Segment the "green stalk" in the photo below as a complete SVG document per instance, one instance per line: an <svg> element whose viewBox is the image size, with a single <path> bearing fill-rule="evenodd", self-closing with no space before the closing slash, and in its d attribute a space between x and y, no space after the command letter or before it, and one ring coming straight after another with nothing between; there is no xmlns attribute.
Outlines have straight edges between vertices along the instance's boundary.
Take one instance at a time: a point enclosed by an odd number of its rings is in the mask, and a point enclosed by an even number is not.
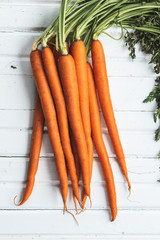
<svg viewBox="0 0 160 240"><path fill-rule="evenodd" d="M91 29L90 32L88 31L89 32L88 39L85 40L84 38L84 42L86 46L86 53L87 57L90 51L91 45L91 44L93 36L93 32L95 31L97 24L97 19L95 19L93 23L91 28L89 29Z"/></svg>
<svg viewBox="0 0 160 240"><path fill-rule="evenodd" d="M73 21L71 20L73 19L79 14L85 13L83 12L87 9L86 8L90 7L90 5L92 5L96 2L100 0L92 0L92 1L84 3L82 6L82 4L76 7L75 11L70 13L72 14L67 18L66 19L66 24L69 22Z"/></svg>
<svg viewBox="0 0 160 240"><path fill-rule="evenodd" d="M67 0L62 0L60 9L59 18L59 41L61 53L63 56L66 55L68 55L67 48L66 50L65 35L65 17L67 2Z"/></svg>
<svg viewBox="0 0 160 240"><path fill-rule="evenodd" d="M140 27L136 26L134 26L132 24L132 26L125 24L122 23L123 27L125 28L129 28L142 31L151 33L155 35L159 35L160 33L160 28L159 30L155 28L151 27L153 28L145 26Z"/></svg>
<svg viewBox="0 0 160 240"><path fill-rule="evenodd" d="M143 5L139 4L128 4L125 6L113 12L110 12L110 15L102 21L101 22L97 28L95 34L94 32L93 38L94 40L98 39L99 35L103 32L108 28L108 25L114 24L117 22L118 25L120 22L120 21L131 18L135 16L143 15L144 14L148 12L154 11L155 8L160 8L160 3L154 4L147 4L147 3Z"/></svg>
<svg viewBox="0 0 160 240"><path fill-rule="evenodd" d="M67 3L66 12L66 23L67 25L67 21L69 26L69 22L72 21L72 16L76 16L77 14L77 9L81 8L80 9L81 11L82 5L81 7L77 4L84 2L84 0L79 0L73 1L75 0L71 0ZM57 30L56 25L58 24L59 20L59 15L53 22L50 27L46 29L45 34L41 35L39 38L40 42L42 42L42 45L45 46L46 46L48 41L52 38L56 36L56 32ZM71 6L70 4L73 2L73 3Z"/></svg>
<svg viewBox="0 0 160 240"><path fill-rule="evenodd" d="M73 19L71 23L69 23L66 27L66 34L65 32L66 39L69 34L71 32L75 29L79 22L83 19L85 19L85 18L87 14L86 10L87 11L86 9L83 13L76 15L77 16Z"/></svg>
<svg viewBox="0 0 160 240"><path fill-rule="evenodd" d="M101 0L102 1L98 1L98 3L96 3L93 7L88 13L87 17L79 24L76 30L76 39L80 39L80 38L88 28L89 25L92 25L91 22L94 21L95 17L97 18L101 16L105 15L107 9L112 6L116 4L118 0L111 0L107 1ZM128 0L123 0L126 1Z"/></svg>
<svg viewBox="0 0 160 240"><path fill-rule="evenodd" d="M55 23L55 19L47 29L46 27L46 29L35 41L32 46L32 51L33 51L37 50L38 46L41 42L41 39L51 30Z"/></svg>
<svg viewBox="0 0 160 240"><path fill-rule="evenodd" d="M85 20L81 22L77 28L76 33L76 39L79 40L82 34L83 30L87 25L88 23L92 21L95 15L99 12L99 8L98 8L103 1L104 0L99 0L98 3L97 3L92 7L94 8L91 8L88 14L88 16L84 19ZM98 12L97 11L98 9Z"/></svg>

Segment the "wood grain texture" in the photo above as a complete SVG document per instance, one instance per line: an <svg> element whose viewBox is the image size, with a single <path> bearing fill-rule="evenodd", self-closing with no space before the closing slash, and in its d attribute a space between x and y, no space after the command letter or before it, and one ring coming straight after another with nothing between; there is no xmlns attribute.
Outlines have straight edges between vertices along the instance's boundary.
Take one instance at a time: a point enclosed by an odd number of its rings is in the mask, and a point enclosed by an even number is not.
<svg viewBox="0 0 160 240"><path fill-rule="evenodd" d="M47 240L51 239L60 240L72 239L79 240L99 240L103 239L112 240L143 240L160 239L159 221L160 217L160 185L157 181L160 177L160 163L157 157L159 150L159 143L154 142L154 131L158 125L153 122L153 113L156 103L144 104L142 102L154 85L154 74L152 65L148 65L149 56L144 55L137 46L136 60L132 61L123 40L116 41L102 34L100 38L104 47L109 78L109 82L115 115L126 158L129 175L133 189L130 197L128 198L127 186L117 163L104 121L101 110L100 111L101 120L104 140L108 151L115 179L118 203L118 218L113 224L109 220L109 207L105 184L99 160L94 149L93 175L91 186L91 193L93 205L92 210L87 203L87 211L77 217L80 224L79 228L70 215L62 213L63 206L53 153L51 149L46 127L45 127L39 167L37 172L35 185L32 196L26 204L18 209L13 203L13 198L17 193L19 200L25 188L28 167L35 97L35 87L29 61L29 56L32 43L48 24L58 15L60 0L0 0L0 6L0 194L0 239L7 240L15 239L27 240L34 239ZM73 212L74 205L72 199L72 192L69 186L68 206ZM120 37L121 29L110 28L109 33L115 37ZM80 179L80 189L82 183Z"/></svg>

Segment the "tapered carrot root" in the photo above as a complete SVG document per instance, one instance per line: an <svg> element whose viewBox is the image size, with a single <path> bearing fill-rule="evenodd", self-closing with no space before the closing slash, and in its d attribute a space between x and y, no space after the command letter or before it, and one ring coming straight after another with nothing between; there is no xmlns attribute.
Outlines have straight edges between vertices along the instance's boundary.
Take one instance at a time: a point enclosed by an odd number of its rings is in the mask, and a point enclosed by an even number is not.
<svg viewBox="0 0 160 240"><path fill-rule="evenodd" d="M88 154L84 131L81 117L79 101L79 96L78 89L76 72L75 65L74 61L71 55L68 54L67 56L61 56L59 59L58 63L59 71L63 88L64 92L64 95L67 109L68 117L70 125L76 144L77 151L79 158L81 167L83 182L84 188L86 193L90 198L90 180L89 171Z"/></svg>
<svg viewBox="0 0 160 240"><path fill-rule="evenodd" d="M34 186L35 178L36 173L38 168L39 159L41 147L43 134L44 124L44 117L40 102L40 100L38 95L37 93L36 100L34 116L33 127L31 144L30 157L28 173L27 179L27 183L25 191L23 195L23 197L20 203L18 204L15 203L15 205L19 206L24 204L27 201L31 194Z"/></svg>
<svg viewBox="0 0 160 240"><path fill-rule="evenodd" d="M72 131L70 129L70 134L71 144L72 150L74 157L76 169L76 174L79 182L80 176L80 165L79 161L76 147ZM73 193L73 200L75 204L76 211L78 214L76 199L74 192Z"/></svg>
<svg viewBox="0 0 160 240"><path fill-rule="evenodd" d="M71 48L71 53L74 59L76 68L77 77L79 93L80 108L82 119L83 126L86 140L88 152L88 158L90 169L90 181L91 179L92 174L93 154L93 144L91 136L91 125L90 121L89 104L88 82L87 77L87 70L86 51L85 46L83 42L84 41L79 40L72 43ZM83 203L84 205L87 198L87 196L85 193L83 199Z"/></svg>
<svg viewBox="0 0 160 240"><path fill-rule="evenodd" d="M80 205L80 202L78 182L78 181L74 159L72 152L70 140L69 131L68 120L66 107L62 89L54 57L52 52L50 48L46 47L42 49L42 56L45 70L51 91L55 105L58 122L59 130L63 149L65 157L66 157L67 165L73 188L74 195L75 195Z"/></svg>
<svg viewBox="0 0 160 240"><path fill-rule="evenodd" d="M103 171L104 176L106 183L108 194L109 200L112 216L112 221L114 221L116 217L117 213L117 204L115 187L113 175L108 156L104 143L102 136L101 124L99 112L98 103L95 86L94 81L94 79L92 69L89 63L87 65L88 70L88 74L89 90L89 102L90 106L91 126L93 139L97 153L99 157Z"/></svg>
<svg viewBox="0 0 160 240"><path fill-rule="evenodd" d="M117 126L115 120L112 104L110 96L108 79L107 74L105 58L102 43L98 40L92 42L91 47L92 58L93 66L93 70L95 79L96 87L98 91L98 95L103 114L113 145L117 158L118 161L122 171L128 183L129 189L130 192L131 187L129 179L123 150L119 136Z"/></svg>
<svg viewBox="0 0 160 240"><path fill-rule="evenodd" d="M70 129L70 134L71 146L74 157L76 169L76 174L79 182L80 178L80 171L81 173L80 168L80 163L78 157L78 155L75 142L73 134L71 130Z"/></svg>
<svg viewBox="0 0 160 240"><path fill-rule="evenodd" d="M42 60L41 51L37 50L36 51L32 51L30 55L30 59L33 73L37 88L40 98L44 116L45 118L49 136L50 138L51 145L54 153L57 170L60 181L61 191L64 204L64 211L67 210L67 206L68 184L68 180L65 159L61 143L59 131L57 121L55 109L50 90L48 84L46 76L44 70Z"/></svg>

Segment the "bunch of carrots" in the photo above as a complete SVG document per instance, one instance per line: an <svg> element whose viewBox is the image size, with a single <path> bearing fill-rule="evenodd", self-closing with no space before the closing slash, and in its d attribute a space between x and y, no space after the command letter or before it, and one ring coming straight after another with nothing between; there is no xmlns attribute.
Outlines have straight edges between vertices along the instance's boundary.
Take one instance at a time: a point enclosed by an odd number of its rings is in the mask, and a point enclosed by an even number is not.
<svg viewBox="0 0 160 240"><path fill-rule="evenodd" d="M90 0L86 1L82 0L62 0L59 15L52 23L38 38L33 44L30 59L33 74L37 89L31 146L29 166L26 189L22 199L18 206L24 204L31 195L33 188L38 165L42 141L44 123L46 123L51 144L53 151L60 183L61 192L64 205L64 212L67 211L68 179L67 171L69 173L73 190L73 198L77 212L77 201L82 212L85 208L85 204L88 197L91 202L91 194L90 185L92 176L93 154L93 141L95 146L102 168L107 190L112 218L113 222L117 215L117 203L114 179L107 151L103 140L98 101L99 100L105 121L114 149L119 164L128 184L129 192L131 189L124 154L115 120L109 89L105 58L103 47L98 38L103 32L111 26L117 26L123 28L123 24L129 24L132 17L141 15L142 13L149 14L160 8L160 4L154 1L141 3L141 1L121 0ZM79 183L80 175L82 175L83 185L83 197L80 199ZM90 50L92 58L92 65L86 60Z"/></svg>

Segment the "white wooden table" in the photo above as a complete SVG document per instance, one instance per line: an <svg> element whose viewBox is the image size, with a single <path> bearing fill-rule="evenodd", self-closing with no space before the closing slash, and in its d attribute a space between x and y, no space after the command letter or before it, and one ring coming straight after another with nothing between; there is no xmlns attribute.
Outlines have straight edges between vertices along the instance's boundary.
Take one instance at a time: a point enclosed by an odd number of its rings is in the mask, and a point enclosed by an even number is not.
<svg viewBox="0 0 160 240"><path fill-rule="evenodd" d="M148 63L148 58L137 49L137 59L133 62L129 57L129 53L123 41L115 41L106 36L100 36L105 49L111 95L118 127L125 153L130 178L132 185L132 194L128 200L127 186L114 156L103 118L102 122L104 138L109 155L115 178L118 203L118 216L114 223L110 222L108 203L104 180L102 174L99 161L94 151L94 158L93 175L91 187L93 207L85 212L77 217L80 224L79 228L69 214L62 215L63 204L60 193L58 180L53 156L46 129L44 133L40 162L33 194L27 203L21 207L15 207L12 200L17 193L20 197L24 190L27 170L31 136L35 96L35 88L29 61L29 55L33 41L52 20L58 13L60 1L48 0L0 0L0 7L0 210L0 239L39 239L43 240L52 239L120 239L129 240L138 239L143 240L160 239L160 184L156 182L160 177L160 163L157 157L160 145L154 141L154 131L156 127L152 119L152 114L155 104L143 104L142 101L153 87L154 83L154 74L152 68ZM120 35L120 30L111 29L110 33L116 37ZM68 203L70 209L74 208L70 193Z"/></svg>

